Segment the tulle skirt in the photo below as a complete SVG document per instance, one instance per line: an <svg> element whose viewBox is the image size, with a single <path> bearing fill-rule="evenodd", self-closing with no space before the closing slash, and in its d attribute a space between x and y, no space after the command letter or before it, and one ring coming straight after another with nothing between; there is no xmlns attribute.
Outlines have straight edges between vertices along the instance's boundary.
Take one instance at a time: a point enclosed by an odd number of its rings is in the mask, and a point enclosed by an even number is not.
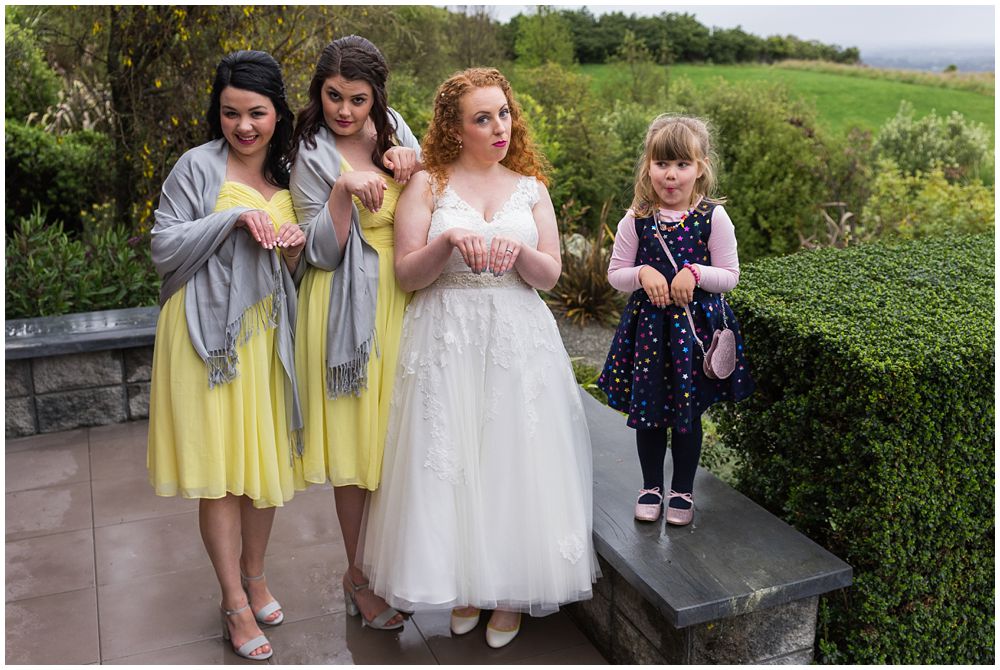
<svg viewBox="0 0 1000 670"><path fill-rule="evenodd" d="M383 484L371 499L361 561L374 590L396 608L414 611L469 605L487 609L499 608L542 615L556 611L561 604L590 598L598 569L592 543L592 462L589 435L577 384L553 317L536 292L513 274L485 289L474 276L464 275L461 282L440 281L415 295L404 319L398 378L394 394L383 468Z"/></svg>

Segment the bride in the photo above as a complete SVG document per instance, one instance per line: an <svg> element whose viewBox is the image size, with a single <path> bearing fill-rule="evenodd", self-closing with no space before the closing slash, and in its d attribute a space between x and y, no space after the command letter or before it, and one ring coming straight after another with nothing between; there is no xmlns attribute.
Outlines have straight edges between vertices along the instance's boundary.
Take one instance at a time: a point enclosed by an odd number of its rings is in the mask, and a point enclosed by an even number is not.
<svg viewBox="0 0 1000 670"><path fill-rule="evenodd" d="M469 69L450 78L437 90L432 121L423 146L424 172L417 173L400 199L396 215L396 277L404 291L416 291L404 319L400 357L383 466L384 486L372 497L362 561L373 589L395 608L412 611L450 608L453 634L467 633L478 625L480 609L493 610L485 635L491 647L501 647L515 638L522 614L543 615L556 611L561 604L590 598L598 570L592 543L592 468L589 435L572 369L552 316L535 289L551 290L561 273L557 225L538 155L506 79L495 69Z"/></svg>

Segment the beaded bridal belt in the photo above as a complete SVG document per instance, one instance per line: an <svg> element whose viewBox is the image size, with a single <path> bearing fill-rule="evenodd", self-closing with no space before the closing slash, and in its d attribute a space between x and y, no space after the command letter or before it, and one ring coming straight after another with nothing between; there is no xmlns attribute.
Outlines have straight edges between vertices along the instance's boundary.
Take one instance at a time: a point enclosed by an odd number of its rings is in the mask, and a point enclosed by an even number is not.
<svg viewBox="0 0 1000 670"><path fill-rule="evenodd" d="M509 271L503 275L496 277L491 273L487 272L480 274L475 274L471 272L460 272L443 274L427 288L519 288L528 286L516 271Z"/></svg>

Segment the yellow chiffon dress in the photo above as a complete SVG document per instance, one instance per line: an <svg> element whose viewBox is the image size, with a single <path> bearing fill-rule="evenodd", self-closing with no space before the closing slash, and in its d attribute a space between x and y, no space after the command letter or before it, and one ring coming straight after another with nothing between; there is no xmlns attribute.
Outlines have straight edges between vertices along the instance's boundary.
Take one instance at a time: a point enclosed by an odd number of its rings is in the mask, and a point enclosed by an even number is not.
<svg viewBox="0 0 1000 670"><path fill-rule="evenodd" d="M355 197L364 238L377 250L379 257L379 279L375 327L377 347L370 356L367 371L367 387L359 396L347 395L330 400L326 391L326 347L330 292L335 273L309 266L300 285L296 333L295 361L304 421L303 471L306 481L314 483L330 482L335 486L353 485L369 490L377 490L381 476L381 467L404 313L411 296L397 285L393 270L394 252L393 225L396 204L403 187L389 177L382 206L377 213L368 212ZM352 170L346 161L342 161L342 172Z"/></svg>
<svg viewBox="0 0 1000 670"><path fill-rule="evenodd" d="M185 312L185 287L171 296L161 310L157 324L153 356L147 462L150 481L157 495L217 499L229 494L249 496L258 508L281 506L293 497L295 489L305 489L300 458L292 459L285 395L286 375L279 360L274 329L259 329L237 349L239 361L237 378L209 389L207 366L191 346ZM267 211L278 230L282 223L296 221L289 190L278 191L270 200L251 187L227 180L220 190L215 211L241 206Z"/></svg>

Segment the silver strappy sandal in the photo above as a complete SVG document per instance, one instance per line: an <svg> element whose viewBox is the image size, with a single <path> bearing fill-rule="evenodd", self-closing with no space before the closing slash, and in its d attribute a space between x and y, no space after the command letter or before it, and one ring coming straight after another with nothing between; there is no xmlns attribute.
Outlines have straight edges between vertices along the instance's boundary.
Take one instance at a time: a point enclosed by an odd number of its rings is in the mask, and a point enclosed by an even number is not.
<svg viewBox="0 0 1000 670"><path fill-rule="evenodd" d="M276 626L282 623L284 619L284 613L280 612L278 617L272 620L267 619L271 614L282 609L280 604L277 600L273 600L254 612L254 616L258 623L270 626ZM252 577L249 577L241 573L242 584L245 591L248 587L248 581L258 581L264 579L264 574Z"/></svg>
<svg viewBox="0 0 1000 670"><path fill-rule="evenodd" d="M387 606L383 611L371 620L366 619L361 615L362 623L365 626L380 630L395 630L403 627L404 623L402 620L394 625L389 625L388 622L401 613L391 606ZM354 594L358 592L369 588L369 583L365 583L360 585L355 584L346 575L343 586L344 588L345 604L347 613L351 616L355 616L362 614L355 601ZM350 583L351 590L347 587Z"/></svg>
<svg viewBox="0 0 1000 670"><path fill-rule="evenodd" d="M273 648L267 652L251 656L251 652L265 645L270 645L268 640L264 635L260 635L243 644L238 648L230 642L234 652L239 656L247 659L260 661L268 659L273 655ZM222 631L223 639L228 641L232 640L228 625L228 617L238 614L249 608L249 604L234 610L228 610L220 606L222 617Z"/></svg>

